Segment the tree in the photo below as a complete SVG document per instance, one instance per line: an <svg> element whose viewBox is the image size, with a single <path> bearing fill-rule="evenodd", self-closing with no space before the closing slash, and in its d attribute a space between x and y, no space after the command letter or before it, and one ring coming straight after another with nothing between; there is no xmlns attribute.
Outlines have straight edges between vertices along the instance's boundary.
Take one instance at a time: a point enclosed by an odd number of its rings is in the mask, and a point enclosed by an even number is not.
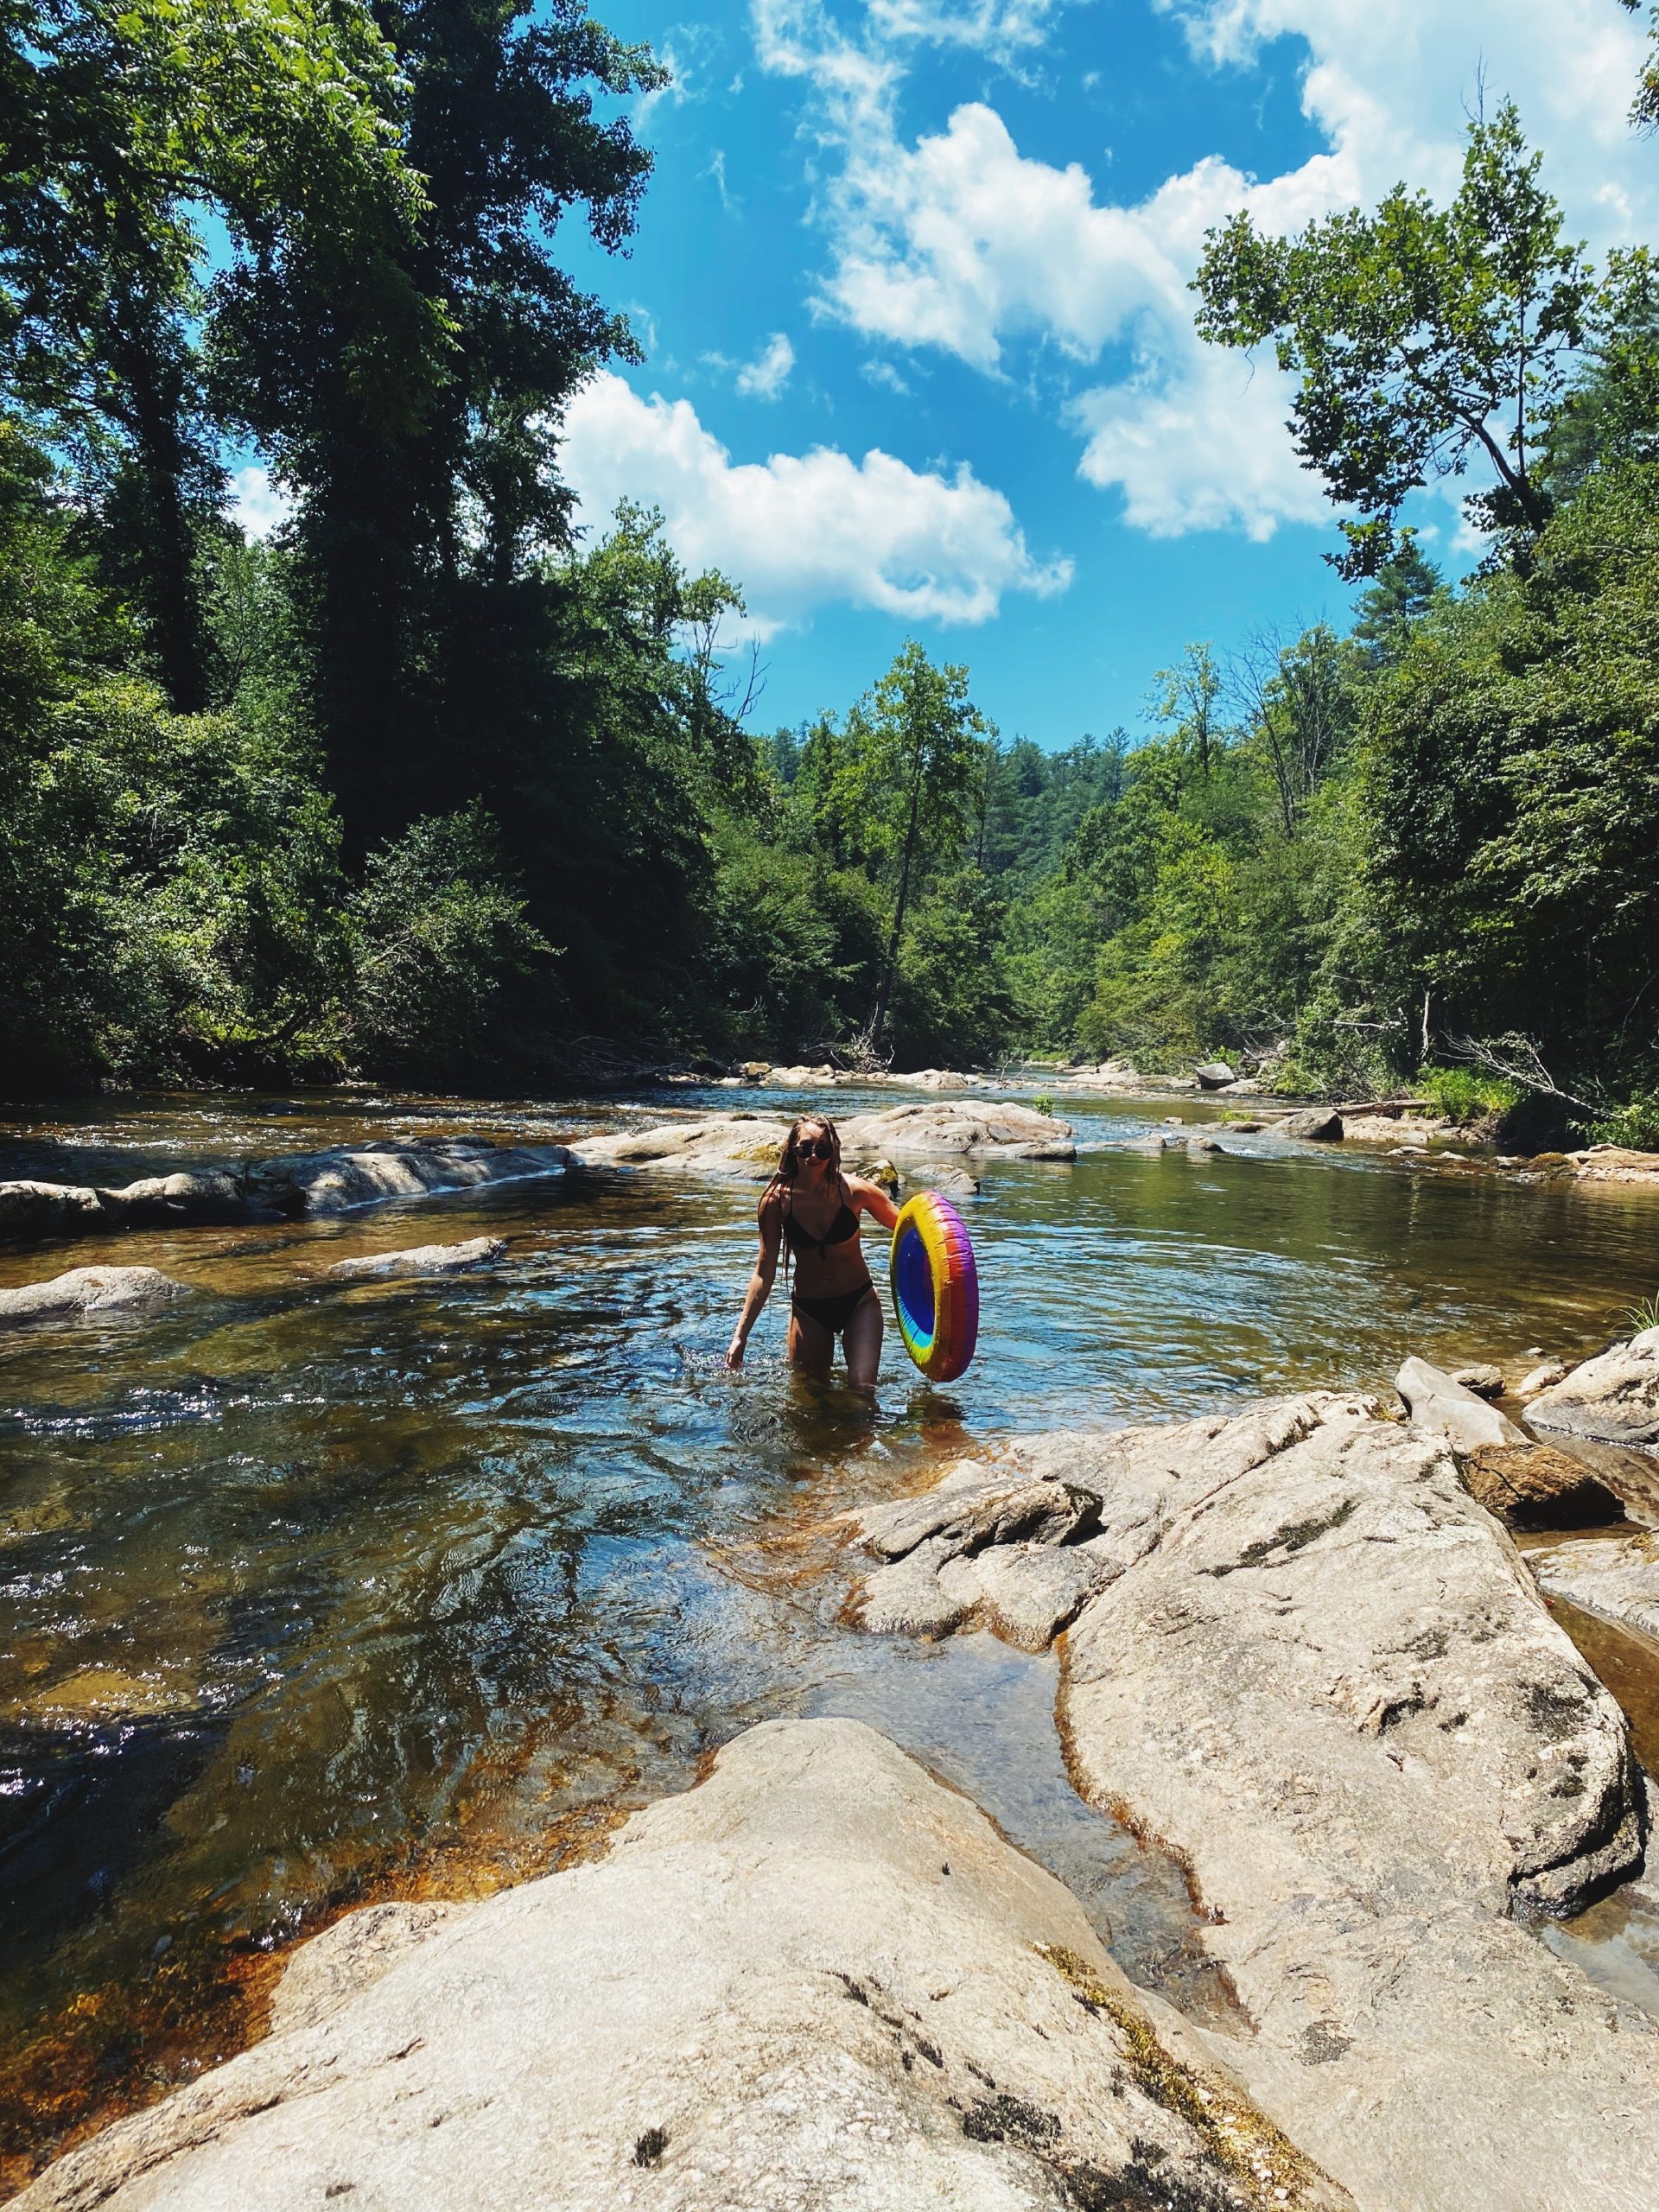
<svg viewBox="0 0 1659 2212"><path fill-rule="evenodd" d="M861 817L894 879L892 918L870 1018L869 1033L873 1050L883 1042L908 907L927 866L954 857L964 849L975 822L980 779L983 773L984 720L969 699L967 670L955 664L935 669L919 644L912 639L875 685L868 710L868 735L856 769Z"/></svg>
<svg viewBox="0 0 1659 2212"><path fill-rule="evenodd" d="M1650 43L1631 110L1632 120L1640 126L1650 129L1659 128L1659 9L1649 9ZM1620 0L1620 4L1632 14L1639 12L1643 0Z"/></svg>
<svg viewBox="0 0 1659 2212"><path fill-rule="evenodd" d="M365 269L339 261L331 235L271 242L219 288L224 402L269 449L297 502L295 537L315 639L315 709L354 852L423 813L462 806L478 789L470 770L480 742L533 751L548 741L533 693L557 611L537 569L543 553L568 543L569 496L553 469L558 415L569 396L606 357L640 358L626 320L576 285L554 257L559 226L576 208L602 249L620 251L632 231L652 161L622 118L598 119L594 92L618 98L666 81L647 49L616 40L572 0L531 13L530 0L394 0L380 15L404 77L383 112L424 194L411 234ZM385 295L424 302L441 325L423 345L386 344Z"/></svg>
<svg viewBox="0 0 1659 2212"><path fill-rule="evenodd" d="M1213 717L1222 685L1211 646L1206 643L1188 644L1174 667L1157 671L1154 710L1159 719L1175 727L1198 760L1201 778L1209 780Z"/></svg>
<svg viewBox="0 0 1659 2212"><path fill-rule="evenodd" d="M1351 636L1373 669L1383 669L1395 664L1417 623L1444 590L1439 569L1421 550L1414 529L1407 528L1400 531L1395 551L1376 573L1371 583L1360 596Z"/></svg>
<svg viewBox="0 0 1659 2212"><path fill-rule="evenodd" d="M1497 480L1467 502L1480 526L1535 535L1548 518L1550 499L1535 468L1540 421L1563 391L1574 352L1583 344L1593 283L1579 249L1563 240L1560 208L1539 181L1541 156L1528 153L1516 107L1505 102L1494 118L1471 124L1460 190L1446 210L1399 185L1372 215L1351 209L1315 222L1294 239L1263 236L1243 211L1206 237L1196 327L1211 343L1248 348L1272 339L1280 368L1300 379L1290 419L1297 449L1338 501L1357 507L1358 518L1340 522L1348 549L1333 563L1349 579L1376 575L1395 550L1395 521L1405 498L1433 478L1460 474L1478 451Z"/></svg>
<svg viewBox="0 0 1659 2212"><path fill-rule="evenodd" d="M384 131L378 107L393 93L393 58L364 10L314 10L299 0L241 0L231 9L188 0L44 0L35 7L11 0L0 10L0 360L17 404L54 445L75 457L82 499L97 522L100 563L145 618L156 664L175 708L191 712L207 703L204 632L195 569L200 540L217 518L225 484L198 337L207 300L200 281L205 211L220 216L238 247L306 236L344 207L359 257L376 231L399 227L419 196Z"/></svg>

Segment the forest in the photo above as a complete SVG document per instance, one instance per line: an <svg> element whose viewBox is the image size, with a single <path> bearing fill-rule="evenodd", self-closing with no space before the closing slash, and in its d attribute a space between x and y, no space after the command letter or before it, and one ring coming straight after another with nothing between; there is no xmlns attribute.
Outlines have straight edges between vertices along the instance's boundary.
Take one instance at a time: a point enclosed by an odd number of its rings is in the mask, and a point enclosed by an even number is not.
<svg viewBox="0 0 1659 2212"><path fill-rule="evenodd" d="M136 1084L389 1081L462 1088L758 1058L987 1067L1026 1056L1119 1058L1156 1071L1222 1055L1290 1090L1348 1098L1420 1086L1536 1122L1659 1147L1659 276L1644 248L1592 265L1570 239L1512 107L1471 122L1461 188L1444 206L1409 189L1274 238L1242 215L1209 238L1193 306L1205 340L1271 354L1296 381L1293 435L1332 497L1355 615L1224 655L1200 639L1147 679L1147 723L1050 751L999 732L974 704L970 672L912 644L804 727L764 733L728 639L744 580L686 569L653 512L624 505L602 534L575 531L558 463L560 410L602 363L642 359L628 321L560 267L563 225L619 251L649 212L649 160L625 116L665 73L569 0L346 0L315 11L302 0L0 0L0 1063L12 1096ZM1404 518L1414 493L1468 472L1472 575L1433 563ZM232 518L231 457L265 456L288 501L283 526L254 541ZM1651 73L1636 119L1659 116Z"/></svg>

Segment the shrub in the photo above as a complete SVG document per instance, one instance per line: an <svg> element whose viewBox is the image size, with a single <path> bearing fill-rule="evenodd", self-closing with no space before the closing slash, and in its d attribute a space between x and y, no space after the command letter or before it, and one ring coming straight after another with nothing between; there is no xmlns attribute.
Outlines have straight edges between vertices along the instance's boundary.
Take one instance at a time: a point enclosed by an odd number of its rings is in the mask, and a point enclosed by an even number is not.
<svg viewBox="0 0 1659 2212"><path fill-rule="evenodd" d="M1659 1151L1659 1090L1635 1094L1630 1101L1593 1127L1592 1134L1595 1141L1617 1144L1637 1150Z"/></svg>
<svg viewBox="0 0 1659 2212"><path fill-rule="evenodd" d="M1520 1105L1525 1094L1519 1084L1465 1067L1433 1067L1420 1071L1416 1083L1420 1092L1446 1117L1462 1126L1510 1113Z"/></svg>

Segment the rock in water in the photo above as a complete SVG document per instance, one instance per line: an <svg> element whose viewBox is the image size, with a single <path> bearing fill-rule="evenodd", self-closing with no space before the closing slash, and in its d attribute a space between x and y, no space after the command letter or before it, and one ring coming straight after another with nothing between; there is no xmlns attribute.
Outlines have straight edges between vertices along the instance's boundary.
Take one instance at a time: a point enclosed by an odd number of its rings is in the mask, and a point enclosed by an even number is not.
<svg viewBox="0 0 1659 2212"><path fill-rule="evenodd" d="M1405 1361L1396 1375L1396 1387L1414 1425L1446 1437L1460 1452L1494 1447L1525 1447L1529 1440L1522 1431L1481 1397L1428 1362L1414 1357Z"/></svg>
<svg viewBox="0 0 1659 2212"><path fill-rule="evenodd" d="M1513 1526L1528 1529L1583 1527L1624 1520L1625 1509L1617 1495L1599 1480L1592 1471L1567 1453L1538 1443L1515 1446L1484 1446L1458 1456L1465 1484L1478 1502Z"/></svg>
<svg viewBox="0 0 1659 2212"><path fill-rule="evenodd" d="M1504 1378L1501 1370L1493 1363L1479 1363L1456 1370L1450 1377L1454 1383L1484 1399L1496 1399L1504 1394Z"/></svg>
<svg viewBox="0 0 1659 2212"><path fill-rule="evenodd" d="M1101 1446L1021 1452L1033 1472L1103 1480L1103 1531L1140 1554L1072 1624L1063 1663L1062 1720L1079 1786L1179 1852L1210 1915L1205 1945L1227 1966L1257 2031L1247 2039L1213 2038L1277 2120L1374 2212L1650 2212L1659 2159L1659 2024L1605 1995L1516 1922L1529 1912L1567 1913L1640 1864L1643 1822L1623 1716L1538 1601L1516 1554L1464 1491L1440 1439L1376 1421L1356 1402L1312 1398L1232 1421L1114 1440L1111 1474Z"/></svg>
<svg viewBox="0 0 1659 2212"><path fill-rule="evenodd" d="M1341 1141L1344 1135L1344 1125L1341 1116L1331 1109L1317 1108L1294 1112L1285 1116L1277 1125L1280 1134L1305 1140L1320 1141Z"/></svg>
<svg viewBox="0 0 1659 2212"><path fill-rule="evenodd" d="M1573 1370L1566 1378L1532 1399L1526 1415L1531 1426L1596 1441L1650 1452L1659 1450L1659 1326L1646 1331Z"/></svg>
<svg viewBox="0 0 1659 2212"><path fill-rule="evenodd" d="M1659 1639L1659 1535L1650 1531L1624 1537L1578 1538L1527 1553L1527 1562L1544 1591L1586 1611Z"/></svg>
<svg viewBox="0 0 1659 2212"><path fill-rule="evenodd" d="M1516 1386L1513 1395L1519 1399L1530 1399L1564 1379L1571 1370L1569 1363L1559 1360L1545 1362L1534 1367Z"/></svg>
<svg viewBox="0 0 1659 2212"><path fill-rule="evenodd" d="M505 1256L507 1248L504 1239L481 1236L450 1245L435 1244L351 1258L335 1263L327 1270L330 1279L348 1281L400 1277L444 1277L494 1266Z"/></svg>
<svg viewBox="0 0 1659 2212"><path fill-rule="evenodd" d="M89 1267L73 1270L42 1282L0 1291L0 1327L28 1321L101 1313L153 1310L188 1295L187 1287L151 1267Z"/></svg>
<svg viewBox="0 0 1659 2212"><path fill-rule="evenodd" d="M1333 2212L1352 2205L1256 2109L1168 2008L1139 1995L1105 1955L1071 1894L1005 1841L985 1817L872 1731L848 1719L766 1723L727 1745L701 1786L635 1815L607 1858L447 1912L400 1906L348 1916L299 1953L270 2039L63 2158L16 2201L20 2212L308 2212L336 2200L393 2212L1057 2212L1064 2207L1278 2207Z"/></svg>
<svg viewBox="0 0 1659 2212"><path fill-rule="evenodd" d="M1216 1062L1198 1066L1194 1071L1198 1083L1204 1090L1217 1090L1235 1084L1238 1079L1235 1071L1225 1064Z"/></svg>
<svg viewBox="0 0 1659 2212"><path fill-rule="evenodd" d="M458 1140L416 1147L374 1144L338 1152L290 1156L260 1162L246 1170L246 1187L250 1199L286 1213L315 1215L350 1211L384 1201L560 1174L572 1163L572 1154L563 1146L513 1147Z"/></svg>

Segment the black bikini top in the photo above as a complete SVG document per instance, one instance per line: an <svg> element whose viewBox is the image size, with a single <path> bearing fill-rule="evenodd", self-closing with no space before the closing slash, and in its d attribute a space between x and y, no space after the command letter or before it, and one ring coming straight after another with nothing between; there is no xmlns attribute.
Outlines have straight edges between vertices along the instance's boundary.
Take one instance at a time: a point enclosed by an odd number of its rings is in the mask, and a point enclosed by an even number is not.
<svg viewBox="0 0 1659 2212"><path fill-rule="evenodd" d="M836 1215L823 1237L814 1237L796 1221L792 1212L792 1194L786 1194L783 1230L793 1250L798 1253L807 1249L816 1249L820 1258L827 1258L828 1246L845 1242L859 1234L858 1215L843 1200Z"/></svg>

